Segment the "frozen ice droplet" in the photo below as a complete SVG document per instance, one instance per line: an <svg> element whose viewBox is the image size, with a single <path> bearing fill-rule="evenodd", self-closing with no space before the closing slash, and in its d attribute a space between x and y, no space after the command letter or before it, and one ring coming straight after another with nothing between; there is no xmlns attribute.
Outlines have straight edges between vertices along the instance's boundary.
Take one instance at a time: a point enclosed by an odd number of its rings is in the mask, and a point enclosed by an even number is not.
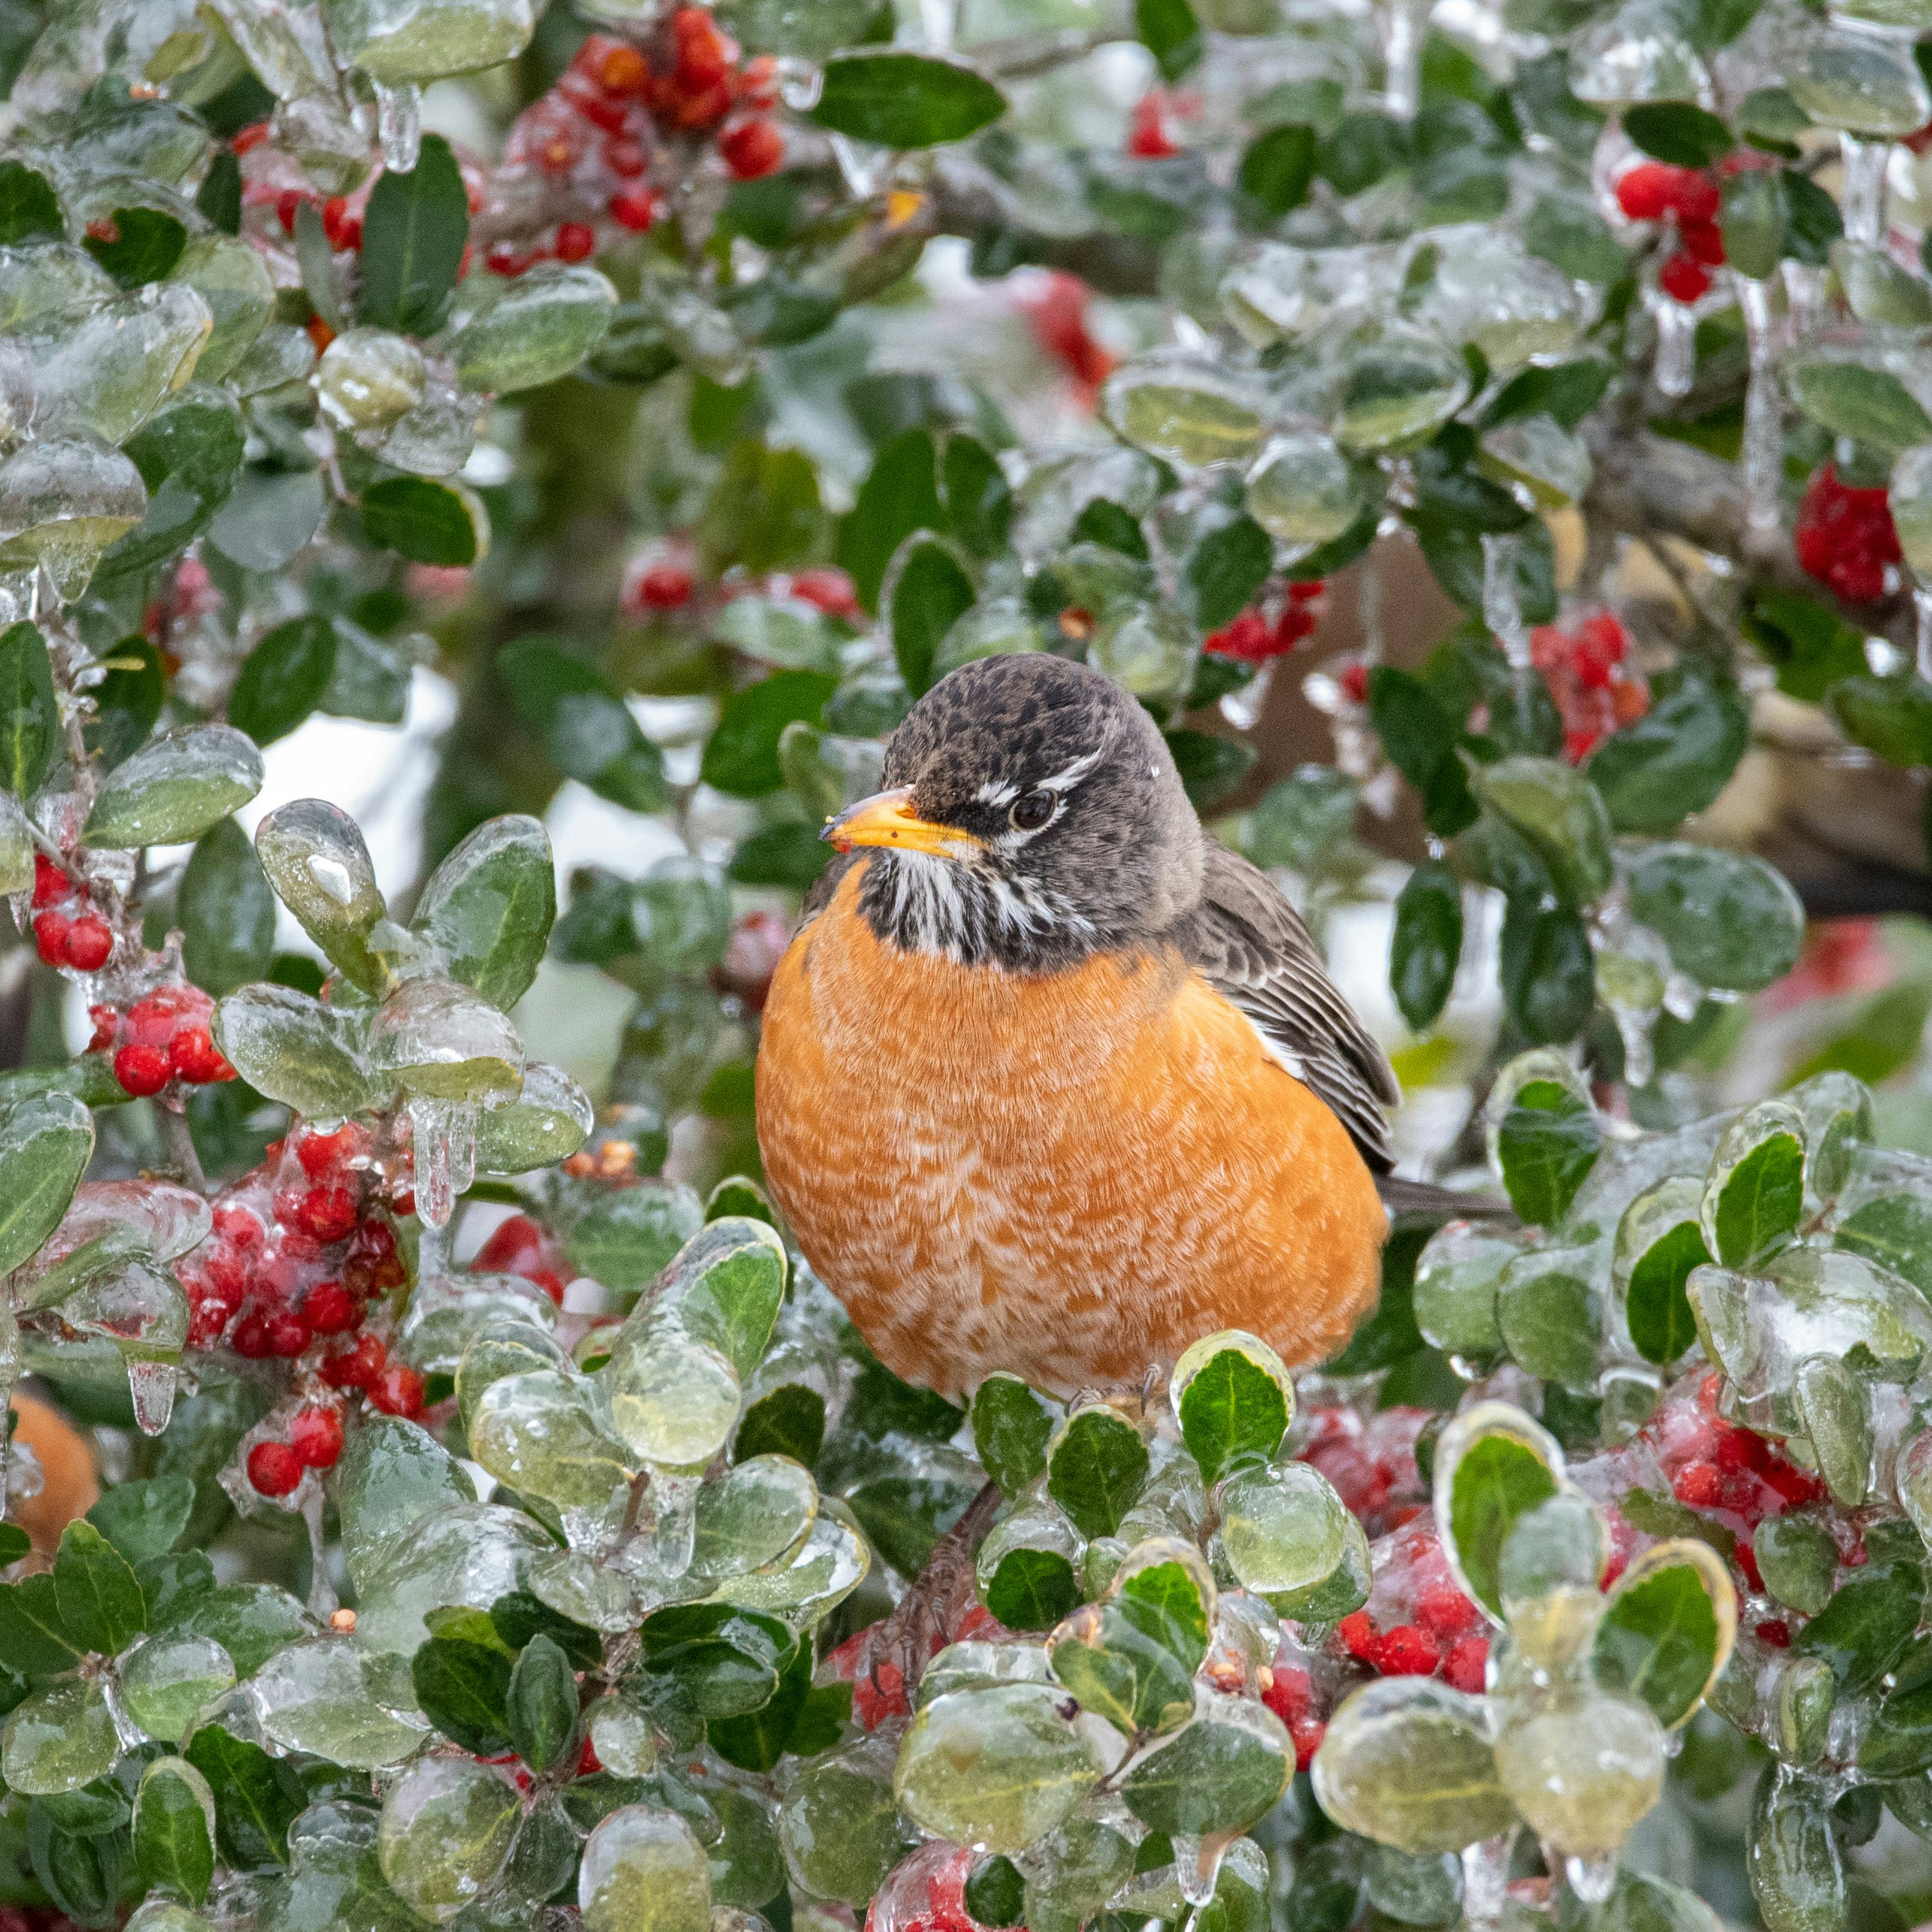
<svg viewBox="0 0 1932 1932"><path fill-rule="evenodd" d="M1660 293L1653 297L1651 304L1657 332L1654 376L1658 392L1666 397L1677 398L1688 394L1694 378L1696 317L1694 308Z"/></svg>
<svg viewBox="0 0 1932 1932"><path fill-rule="evenodd" d="M1886 178L1892 148L1890 141L1863 140L1846 130L1839 136L1843 167L1840 202L1846 238L1851 242L1882 248L1885 235Z"/></svg>
<svg viewBox="0 0 1932 1932"><path fill-rule="evenodd" d="M1746 330L1749 366L1741 458L1748 530L1758 536L1776 532L1780 526L1783 462L1783 398L1778 364L1779 332L1766 282L1738 277L1737 284Z"/></svg>
<svg viewBox="0 0 1932 1932"><path fill-rule="evenodd" d="M474 1182L478 1108L476 1104L418 1095L409 1101L417 1213L427 1226L438 1229L447 1226L458 1198Z"/></svg>
<svg viewBox="0 0 1932 1932"><path fill-rule="evenodd" d="M80 596L106 548L137 524L147 506L146 490L133 463L118 450L89 434L74 434L27 446L0 465L0 565L37 563L45 568L63 601Z"/></svg>
<svg viewBox="0 0 1932 1932"><path fill-rule="evenodd" d="M399 174L412 171L418 163L422 140L422 89L415 82L406 82L392 87L377 82L374 86L378 110L379 138L386 170Z"/></svg>
<svg viewBox="0 0 1932 1932"><path fill-rule="evenodd" d="M1529 669L1529 637L1521 611L1520 571L1520 542L1514 533L1487 532L1481 538L1484 559L1483 612L1484 622L1499 642L1512 668L1520 671Z"/></svg>
<svg viewBox="0 0 1932 1932"><path fill-rule="evenodd" d="M173 1365L169 1363L130 1360L127 1365L130 1402L140 1432L149 1436L158 1436L165 1431L171 1418L177 1388L177 1371Z"/></svg>

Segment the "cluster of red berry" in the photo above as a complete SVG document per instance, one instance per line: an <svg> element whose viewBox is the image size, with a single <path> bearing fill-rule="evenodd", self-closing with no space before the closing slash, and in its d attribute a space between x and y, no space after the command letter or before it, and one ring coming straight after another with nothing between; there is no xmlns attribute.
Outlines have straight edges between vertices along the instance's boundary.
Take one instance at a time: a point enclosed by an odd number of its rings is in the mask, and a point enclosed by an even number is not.
<svg viewBox="0 0 1932 1932"><path fill-rule="evenodd" d="M910 1717L912 1710L903 1672L896 1663L883 1662L866 1676L857 1676L860 1651L875 1628L870 1625L845 1641L826 1657L824 1666L834 1678L853 1683L852 1714L861 1729L869 1732L892 1718ZM928 1654L935 1654L949 1643L976 1640L995 1642L1014 1635L976 1601L968 1606L950 1633L934 1632Z"/></svg>
<svg viewBox="0 0 1932 1932"><path fill-rule="evenodd" d="M158 1095L173 1081L190 1085L218 1084L236 1078L236 1072L212 1039L213 999L200 988L185 982L163 985L137 1000L123 1012L110 1004L95 1004L88 1010L94 1028L88 1052L112 1052L114 1076L123 1090L137 1098Z"/></svg>
<svg viewBox="0 0 1932 1932"><path fill-rule="evenodd" d="M111 926L93 908L86 888L44 854L35 854L32 928L40 958L49 966L91 974L106 967L114 949L115 937Z"/></svg>
<svg viewBox="0 0 1932 1932"><path fill-rule="evenodd" d="M1474 1693L1483 1690L1489 1648L1482 1612L1455 1580L1431 1516L1420 1513L1378 1545L1374 1582L1369 1604L1341 1620L1335 1635L1345 1654L1382 1676L1440 1676L1456 1689Z"/></svg>
<svg viewBox="0 0 1932 1932"><path fill-rule="evenodd" d="M1901 552L1885 487L1855 488L1841 482L1833 465L1827 462L1812 476L1802 500L1794 532L1795 554L1802 568L1847 603L1870 602L1886 593L1891 568L1901 562Z"/></svg>
<svg viewBox="0 0 1932 1932"><path fill-rule="evenodd" d="M1307 1412L1308 1438L1299 1456L1320 1472L1372 1540L1411 1521L1429 1501L1416 1460L1416 1444L1433 1412L1412 1406L1393 1406L1365 1417L1351 1405L1333 1404L1315 1407Z"/></svg>
<svg viewBox="0 0 1932 1932"><path fill-rule="evenodd" d="M340 1412L335 1406L307 1405L296 1410L289 1420L289 1440L264 1440L253 1445L244 1465L250 1485L261 1495L276 1499L292 1493L308 1469L323 1470L334 1466L341 1454L345 1439Z"/></svg>
<svg viewBox="0 0 1932 1932"><path fill-rule="evenodd" d="M589 35L556 86L520 116L506 145L506 164L567 186L583 212L557 224L550 244L532 248L500 240L488 250L484 265L499 274L519 275L545 256L580 261L596 251L596 221L606 218L620 230L640 232L652 226L664 197L649 182L658 137L712 138L724 168L736 179L754 179L776 170L784 160L785 137L769 113L777 101L775 62L767 56L742 62L740 50L702 7L679 8L646 48L599 33Z"/></svg>
<svg viewBox="0 0 1932 1932"><path fill-rule="evenodd" d="M1712 286L1712 270L1726 262L1724 244L1718 220L1721 196L1718 180L1712 172L1647 160L1632 166L1620 176L1615 188L1618 206L1628 219L1651 222L1674 221L1678 245L1659 270L1659 285L1665 293L1682 304L1693 304L1702 297Z"/></svg>
<svg viewBox="0 0 1932 1932"><path fill-rule="evenodd" d="M1078 277L1058 271L1030 270L1016 278L1017 302L1043 351L1061 364L1089 403L1116 365L1116 358L1096 339L1090 329L1091 290Z"/></svg>
<svg viewBox="0 0 1932 1932"><path fill-rule="evenodd" d="M965 1888L982 1855L971 1850L935 1840L915 1849L889 1874L868 1905L863 1932L988 1932L966 1906Z"/></svg>
<svg viewBox="0 0 1932 1932"><path fill-rule="evenodd" d="M547 1229L527 1215L509 1215L488 1237L471 1262L472 1272L503 1274L519 1276L542 1288L554 1304L561 1304L567 1281L567 1262L559 1244Z"/></svg>
<svg viewBox="0 0 1932 1932"><path fill-rule="evenodd" d="M1136 159L1165 159L1176 156L1185 151L1174 124L1178 121L1197 118L1201 111L1200 96L1192 92L1174 91L1156 86L1149 88L1135 104L1131 116L1126 152Z"/></svg>
<svg viewBox="0 0 1932 1932"><path fill-rule="evenodd" d="M1251 663L1261 664L1291 652L1315 632L1319 621L1325 584L1322 579L1288 583L1280 600L1266 599L1246 607L1227 626L1207 635L1202 647L1208 652Z"/></svg>
<svg viewBox="0 0 1932 1932"><path fill-rule="evenodd" d="M1608 611L1597 611L1566 627L1556 624L1535 627L1530 634L1532 662L1543 676L1564 724L1565 758L1573 764L1581 764L1602 739L1645 714L1650 702L1648 684L1628 666L1629 638L1618 619Z"/></svg>
<svg viewBox="0 0 1932 1932"><path fill-rule="evenodd" d="M635 622L686 609L700 600L710 608L748 595L794 599L811 605L827 616L857 625L864 620L850 576L836 567L819 567L753 578L734 577L700 596L694 551L688 540L673 539L654 544L634 560L627 572L620 596L620 608Z"/></svg>
<svg viewBox="0 0 1932 1932"><path fill-rule="evenodd" d="M1318 1714L1322 1706L1310 1668L1285 1649L1278 1654L1262 1691L1262 1701L1286 1726L1295 1747L1298 1771L1307 1772L1325 1734L1326 1720Z"/></svg>

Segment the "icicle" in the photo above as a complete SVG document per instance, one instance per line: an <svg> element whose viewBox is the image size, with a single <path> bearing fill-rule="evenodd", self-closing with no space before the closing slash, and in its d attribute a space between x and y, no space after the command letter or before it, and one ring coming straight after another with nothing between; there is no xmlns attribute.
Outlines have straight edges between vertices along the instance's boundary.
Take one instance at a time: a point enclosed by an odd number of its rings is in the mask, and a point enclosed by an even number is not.
<svg viewBox="0 0 1932 1932"><path fill-rule="evenodd" d="M422 1228L417 1258L417 1277L419 1285L446 1280L449 1274L449 1240L446 1226L432 1226L425 1222Z"/></svg>
<svg viewBox="0 0 1932 1932"><path fill-rule="evenodd" d="M299 1510L308 1532L311 1561L311 1576L308 1600L310 1614L325 1624L338 1606L338 1599L328 1576L323 1521L324 1498L320 1483L312 1480L304 1483Z"/></svg>
<svg viewBox="0 0 1932 1932"><path fill-rule="evenodd" d="M920 14L927 52L942 56L952 52L956 24L957 0L920 0Z"/></svg>
<svg viewBox="0 0 1932 1932"><path fill-rule="evenodd" d="M1798 340L1816 331L1823 320L1828 271L1822 267L1801 263L1794 258L1786 258L1781 265L1786 287L1791 335Z"/></svg>
<svg viewBox="0 0 1932 1932"><path fill-rule="evenodd" d="M1246 685L1222 695L1218 706L1222 717L1238 730L1249 730L1257 723L1264 707L1273 675L1273 661L1263 664Z"/></svg>
<svg viewBox="0 0 1932 1932"><path fill-rule="evenodd" d="M1573 1856L1565 1859L1564 1874L1570 1889L1579 1900L1588 1905L1602 1904L1609 1899L1616 1886L1618 1870L1618 1859L1613 1856L1606 1858L1588 1859Z"/></svg>
<svg viewBox="0 0 1932 1932"><path fill-rule="evenodd" d="M1766 282L1738 277L1736 282L1746 328L1749 367L1742 455L1748 530L1758 536L1776 532L1780 528L1783 457L1780 379L1778 364L1778 332Z"/></svg>
<svg viewBox="0 0 1932 1932"><path fill-rule="evenodd" d="M1654 1033L1658 1011L1613 1004L1611 1009L1624 1050L1624 1082L1631 1087L1649 1086L1655 1074Z"/></svg>
<svg viewBox="0 0 1932 1932"><path fill-rule="evenodd" d="M1484 1840L1465 1849L1460 1855L1464 1880L1463 1913L1465 1919L1471 1926L1495 1923L1500 1919L1507 1904L1510 1858L1516 1834L1512 1832Z"/></svg>
<svg viewBox="0 0 1932 1932"><path fill-rule="evenodd" d="M1384 104L1389 114L1400 119L1413 120L1420 105L1420 70L1422 44L1430 9L1430 0L1387 0L1382 22L1384 73Z"/></svg>
<svg viewBox="0 0 1932 1932"><path fill-rule="evenodd" d="M0 625L31 620L34 609L38 568L0 572Z"/></svg>
<svg viewBox="0 0 1932 1932"><path fill-rule="evenodd" d="M127 1366L130 1402L138 1427L145 1436L158 1436L165 1430L171 1418L176 1394L177 1371L172 1364L129 1360Z"/></svg>
<svg viewBox="0 0 1932 1932"><path fill-rule="evenodd" d="M848 136L835 132L830 136L830 142L845 187L856 199L867 199L872 195L877 184L878 170L872 163L862 158L858 147Z"/></svg>
<svg viewBox="0 0 1932 1932"><path fill-rule="evenodd" d="M1481 537L1484 561L1483 614L1485 624L1500 643L1512 668L1521 671L1529 668L1529 636L1521 614L1519 576L1520 543L1515 534L1490 532Z"/></svg>
<svg viewBox="0 0 1932 1932"><path fill-rule="evenodd" d="M453 1102L418 1096L409 1101L417 1213L425 1228L442 1228L452 1218L457 1198L469 1188L474 1179L478 1108L474 1103Z"/></svg>
<svg viewBox="0 0 1932 1932"><path fill-rule="evenodd" d="M422 136L420 88L413 82L393 88L375 84L379 120L379 136L386 170L404 174L414 170L419 154Z"/></svg>
<svg viewBox="0 0 1932 1932"><path fill-rule="evenodd" d="M1175 1833L1172 1840L1176 1873L1182 1896L1190 1904L1198 1907L1207 1905L1214 1896L1222 1856L1228 1841L1224 1836L1205 1840L1191 1834Z"/></svg>
<svg viewBox="0 0 1932 1932"><path fill-rule="evenodd" d="M1912 594L1917 622L1916 666L1920 680L1932 683L1932 586L1915 586Z"/></svg>
<svg viewBox="0 0 1932 1932"><path fill-rule="evenodd" d="M1840 205L1846 241L1882 248L1886 232L1886 179L1893 144L1886 140L1866 140L1842 130L1839 136L1843 166Z"/></svg>
<svg viewBox="0 0 1932 1932"><path fill-rule="evenodd" d="M1689 393L1694 378L1696 318L1691 308L1661 294L1654 298L1652 311L1658 334L1654 370L1656 388L1665 397L1678 398Z"/></svg>

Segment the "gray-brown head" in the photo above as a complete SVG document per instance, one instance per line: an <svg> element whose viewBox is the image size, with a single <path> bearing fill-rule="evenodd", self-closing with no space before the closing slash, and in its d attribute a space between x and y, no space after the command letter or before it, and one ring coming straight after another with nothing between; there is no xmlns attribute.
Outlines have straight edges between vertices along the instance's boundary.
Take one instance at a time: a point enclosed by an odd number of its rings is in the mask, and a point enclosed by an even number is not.
<svg viewBox="0 0 1932 1932"><path fill-rule="evenodd" d="M1043 653L979 659L950 674L917 703L888 744L883 790L833 820L824 835L842 850L874 848L861 886L861 906L877 932L902 946L1024 970L1054 970L1094 952L1152 939L1194 904L1201 891L1203 834L1161 734L1142 706L1108 679L1082 665Z"/></svg>

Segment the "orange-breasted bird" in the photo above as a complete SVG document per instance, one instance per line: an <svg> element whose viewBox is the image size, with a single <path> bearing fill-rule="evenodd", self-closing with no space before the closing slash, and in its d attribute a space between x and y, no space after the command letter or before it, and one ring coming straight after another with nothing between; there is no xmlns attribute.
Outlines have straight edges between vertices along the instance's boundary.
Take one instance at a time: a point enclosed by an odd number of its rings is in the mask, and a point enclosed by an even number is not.
<svg viewBox="0 0 1932 1932"><path fill-rule="evenodd" d="M1330 980L1301 920L1262 873L1204 834L1156 724L1132 697L1084 666L1042 653L980 659L953 671L921 698L890 740L881 790L830 821L825 835L838 850L777 970L763 1016L756 1119L768 1179L803 1253L885 1364L907 1381L958 1395L1000 1369L1059 1394L1139 1384L1203 1334L1238 1327L1266 1339L1292 1366L1321 1359L1340 1346L1376 1295L1387 1218L1377 1184L1392 1165L1384 1110L1399 1095L1387 1058Z"/></svg>

